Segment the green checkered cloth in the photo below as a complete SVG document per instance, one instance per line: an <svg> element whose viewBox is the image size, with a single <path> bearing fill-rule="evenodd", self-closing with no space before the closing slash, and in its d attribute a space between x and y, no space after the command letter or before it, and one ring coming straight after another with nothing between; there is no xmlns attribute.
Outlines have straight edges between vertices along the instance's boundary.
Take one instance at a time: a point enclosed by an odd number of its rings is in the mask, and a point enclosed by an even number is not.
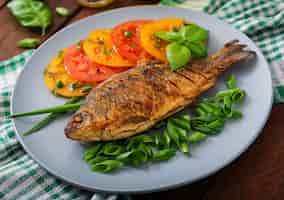
<svg viewBox="0 0 284 200"><path fill-rule="evenodd" d="M212 15L216 16L220 19L230 24L244 33L254 41L258 47L259 47L269 63L272 74L274 93L274 102L277 103L284 102L284 0L205 0L162 0L161 4L188 8L202 10Z"/></svg>
<svg viewBox="0 0 284 200"><path fill-rule="evenodd" d="M15 133L10 120L6 117L9 115L10 97L11 91L15 83L17 77L27 60L31 57L32 51L27 51L6 61L0 62L0 199L8 200L29 199L63 199L90 199L90 193L85 192L56 179L50 175L44 170L25 153L15 138ZM273 77L274 91L275 102L284 102L284 12L284 2L274 0L234 0L230 1L226 0L218 0L214 1L202 0L162 0L162 4L174 6L179 6L194 9L204 9L205 12L215 15L248 35L259 47L269 62ZM93 199L98 199L103 200L105 196L97 196ZM115 199L115 195L107 199Z"/></svg>
<svg viewBox="0 0 284 200"><path fill-rule="evenodd" d="M73 187L53 177L44 170L34 161L27 155L18 142L15 137L15 132L10 119L6 117L10 114L10 96L17 77L28 59L29 59L33 51L27 51L6 61L0 62L0 199L7 200L17 200L38 199L42 200L57 199L63 200L78 199L90 199L90 194Z"/></svg>

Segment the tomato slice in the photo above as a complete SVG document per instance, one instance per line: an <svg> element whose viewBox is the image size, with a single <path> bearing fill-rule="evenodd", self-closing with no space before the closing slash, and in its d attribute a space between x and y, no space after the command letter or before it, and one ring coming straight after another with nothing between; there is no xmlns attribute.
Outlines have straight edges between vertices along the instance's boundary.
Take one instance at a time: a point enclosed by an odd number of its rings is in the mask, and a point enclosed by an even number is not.
<svg viewBox="0 0 284 200"><path fill-rule="evenodd" d="M83 46L84 51L89 58L94 62L103 65L111 67L134 67L136 63L134 63L129 60L122 57L117 51L112 42L110 34L111 30L109 29L97 29L89 34L88 38L84 41L82 46Z"/></svg>
<svg viewBox="0 0 284 200"><path fill-rule="evenodd" d="M111 32L111 37L112 41L116 48L119 54L123 57L137 63L138 60L147 56L147 52L143 49L140 43L140 30L142 26L152 21L150 20L133 20L118 25L113 28Z"/></svg>
<svg viewBox="0 0 284 200"><path fill-rule="evenodd" d="M119 68L113 69L96 63L92 62L89 58L80 47L74 45L66 49L64 56L64 63L65 69L70 76L75 79L79 81L86 82L100 82L105 80L115 73L118 73L122 71L127 70L127 68Z"/></svg>

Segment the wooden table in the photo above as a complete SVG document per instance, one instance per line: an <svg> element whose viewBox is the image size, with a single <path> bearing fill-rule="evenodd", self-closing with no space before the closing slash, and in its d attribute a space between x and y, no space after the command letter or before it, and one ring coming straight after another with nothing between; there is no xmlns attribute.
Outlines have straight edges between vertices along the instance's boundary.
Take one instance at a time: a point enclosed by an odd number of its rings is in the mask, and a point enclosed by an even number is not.
<svg viewBox="0 0 284 200"><path fill-rule="evenodd" d="M263 131L254 144L234 162L214 175L193 184L176 189L164 192L142 195L137 195L133 198L136 200L154 199L169 200L175 199L180 200L186 200L190 199L199 200L255 200L253 199L264 200L271 199L275 200L284 198L284 158L284 141L281 140L284 139L284 105L276 105L273 108L269 119ZM51 0L47 1L50 7L53 9L58 6L63 6L70 9L73 14L67 18L58 16L54 14L54 21L48 35L42 38L37 34L30 31L18 25L13 17L11 16L6 7L7 0L0 0L0 60L8 58L19 53L23 50L16 47L16 41L28 37L37 37L44 40L63 27L77 20L102 11L108 9L133 5L157 3L157 1L143 0L118 0L109 7L101 9L90 9L79 7L75 0Z"/></svg>

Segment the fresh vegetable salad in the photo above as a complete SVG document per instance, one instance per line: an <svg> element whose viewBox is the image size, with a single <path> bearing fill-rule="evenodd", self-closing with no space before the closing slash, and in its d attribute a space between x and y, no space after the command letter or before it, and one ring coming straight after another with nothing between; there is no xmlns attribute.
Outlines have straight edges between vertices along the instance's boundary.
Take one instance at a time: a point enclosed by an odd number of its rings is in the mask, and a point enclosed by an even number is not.
<svg viewBox="0 0 284 200"><path fill-rule="evenodd" d="M68 97L85 96L93 87L106 80L115 74L123 72L137 65L137 64L151 60L157 60L169 64L173 71L183 67L193 58L198 58L207 56L207 49L208 31L197 25L178 18L165 18L157 20L144 20L146 19L133 20L121 23L111 29L98 29L91 32L85 39L62 50L55 57L47 66L44 73L44 80L46 85L50 91L57 95Z"/></svg>

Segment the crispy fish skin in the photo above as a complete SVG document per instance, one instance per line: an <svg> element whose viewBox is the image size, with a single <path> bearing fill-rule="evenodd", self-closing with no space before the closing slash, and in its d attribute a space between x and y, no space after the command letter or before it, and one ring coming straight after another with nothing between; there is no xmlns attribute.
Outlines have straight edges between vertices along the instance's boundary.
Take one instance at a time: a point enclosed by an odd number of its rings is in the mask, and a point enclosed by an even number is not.
<svg viewBox="0 0 284 200"><path fill-rule="evenodd" d="M97 87L93 89L87 97L86 102L73 116L65 128L65 134L68 138L85 142L96 141L107 141L125 138L142 132L150 128L159 121L180 110L192 103L194 99L214 85L219 75L233 64L241 61L255 58L255 52L244 50L245 45L239 44L237 40L228 43L216 53L203 59L193 61L186 67L177 71L173 72L167 64L151 63L140 65L125 72L114 76Z"/></svg>

